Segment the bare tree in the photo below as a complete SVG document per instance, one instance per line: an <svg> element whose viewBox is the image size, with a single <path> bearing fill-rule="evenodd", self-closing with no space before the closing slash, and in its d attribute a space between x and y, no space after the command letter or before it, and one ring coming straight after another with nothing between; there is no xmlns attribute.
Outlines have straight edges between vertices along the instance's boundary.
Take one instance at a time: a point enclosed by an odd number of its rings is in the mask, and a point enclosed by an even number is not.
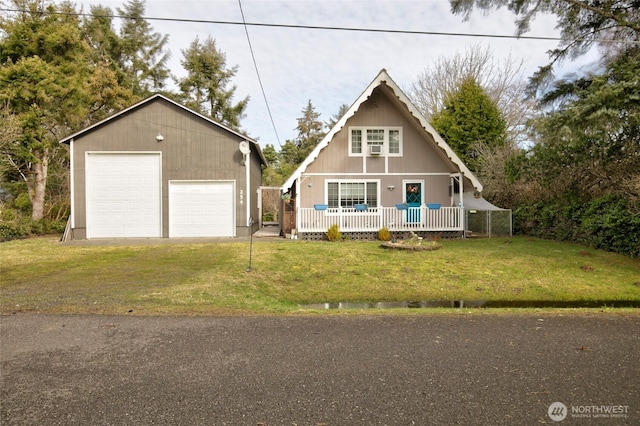
<svg viewBox="0 0 640 426"><path fill-rule="evenodd" d="M435 61L432 66L424 70L411 85L408 91L409 96L425 117L430 120L436 112L442 110L445 100L459 89L461 83L468 78L472 78L480 85L502 113L506 121L508 142L514 147L523 143L526 139L525 124L532 115L535 104L533 100L526 99L525 94L528 82L523 76L523 68L524 62L513 59L510 55L500 63L494 59L491 49L475 45L465 51L450 57L442 57Z"/></svg>

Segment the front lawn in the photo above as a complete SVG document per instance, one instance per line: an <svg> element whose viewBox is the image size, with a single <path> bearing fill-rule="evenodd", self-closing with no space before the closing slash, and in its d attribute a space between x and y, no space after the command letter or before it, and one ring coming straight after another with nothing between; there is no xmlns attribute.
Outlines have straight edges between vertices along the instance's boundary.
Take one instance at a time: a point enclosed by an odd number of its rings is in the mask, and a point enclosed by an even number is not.
<svg viewBox="0 0 640 426"><path fill-rule="evenodd" d="M636 306L640 305L640 261L623 256L575 245L521 237L509 239L443 240L441 250L415 252L381 249L378 242L343 241L335 243L282 240L278 241L253 240L251 272L246 271L249 264L249 241L216 243L86 247L62 245L54 238L40 238L0 243L0 309L3 314L18 312L134 314L172 314L295 313L305 311L298 305L326 302L425 301L502 301L535 303L596 301L599 306L617 301Z"/></svg>

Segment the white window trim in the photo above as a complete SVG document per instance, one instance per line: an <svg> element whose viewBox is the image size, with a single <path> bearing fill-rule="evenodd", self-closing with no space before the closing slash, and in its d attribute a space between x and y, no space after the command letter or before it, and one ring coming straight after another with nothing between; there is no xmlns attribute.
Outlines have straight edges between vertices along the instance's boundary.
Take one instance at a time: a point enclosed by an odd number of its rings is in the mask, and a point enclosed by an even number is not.
<svg viewBox="0 0 640 426"><path fill-rule="evenodd" d="M401 126L352 126L348 128L348 156L353 157L379 157L383 156L392 157L401 157L403 154L403 131ZM366 138L367 130L384 130L383 153L373 155L369 153L368 144ZM389 153L389 132L396 129L399 133L399 153ZM354 153L352 150L352 136L353 130L361 130L362 134L362 153Z"/></svg>
<svg viewBox="0 0 640 426"><path fill-rule="evenodd" d="M328 187L330 183L338 183L339 188L341 183L376 183L376 190L377 204L376 208L380 206L381 188L381 179L326 179L325 182L324 196L324 200L325 204L329 205L328 194ZM342 207L337 208L333 207L330 209L341 209ZM366 190L365 195L366 197Z"/></svg>

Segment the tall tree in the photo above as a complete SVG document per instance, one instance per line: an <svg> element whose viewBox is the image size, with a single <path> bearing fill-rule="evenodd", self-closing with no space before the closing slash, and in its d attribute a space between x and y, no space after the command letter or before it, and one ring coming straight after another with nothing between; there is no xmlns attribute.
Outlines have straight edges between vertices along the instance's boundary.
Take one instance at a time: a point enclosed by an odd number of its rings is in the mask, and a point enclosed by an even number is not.
<svg viewBox="0 0 640 426"><path fill-rule="evenodd" d="M545 103L554 102L555 108L537 119L534 127L537 144L534 148L532 159L538 172L532 177L546 183L548 192L560 197L569 192L582 197L593 198L612 193L617 193L629 199L640 201L640 46L609 61L602 73L589 75L577 80L556 82L554 90L548 93L544 99Z"/></svg>
<svg viewBox="0 0 640 426"><path fill-rule="evenodd" d="M533 120L531 140L534 144L531 151L511 158L506 164L509 192L514 195L512 201L516 231L544 237L566 239L640 257L640 144L637 139L640 132L640 80L640 3L635 0L451 0L453 12L468 15L474 8L487 9L506 7L517 15L518 35L528 31L530 22L540 13L555 13L562 38L556 49L550 51L550 64L540 68L531 79L531 93L540 99L545 113ZM602 59L597 71L580 76L570 76L554 82L553 69L559 60L577 58L595 45L601 47Z"/></svg>
<svg viewBox="0 0 640 426"><path fill-rule="evenodd" d="M122 41L115 28L113 22L113 14L112 10L106 7L98 5L92 5L90 8L90 15L83 17L82 27L83 35L89 45L93 57L93 61L97 63L101 62L116 74L119 86L125 86L128 82L131 89L132 87L132 80L128 79L122 66L124 61L122 50Z"/></svg>
<svg viewBox="0 0 640 426"><path fill-rule="evenodd" d="M317 145L326 133L324 131L324 124L319 119L320 113L316 112L311 100L309 100L307 105L302 111L302 117L297 118L298 124L296 128L298 134L295 143L298 150L297 157L297 164L300 164L311 152Z"/></svg>
<svg viewBox="0 0 640 426"><path fill-rule="evenodd" d="M444 109L434 115L432 119L432 124L435 129L461 158L473 172L478 170L478 152L481 147L493 148L505 145L506 137L505 132L506 124L498 108L473 78L467 78L461 84L458 91L447 97L444 101Z"/></svg>
<svg viewBox="0 0 640 426"><path fill-rule="evenodd" d="M530 24L538 15L551 13L557 16L557 27L561 32L561 40L557 48L549 51L550 63L540 68L531 80L535 88L553 78L553 68L556 62L566 59L574 59L584 54L595 44L599 44L603 40L615 40L619 43L604 42L602 45L606 54L615 54L629 46L628 42L640 42L640 3L636 0L450 0L451 9L454 14L462 14L467 20L475 8L487 11L504 7L516 15L517 35L522 35L530 29Z"/></svg>
<svg viewBox="0 0 640 426"><path fill-rule="evenodd" d="M78 124L78 119L84 111L78 107L78 98L84 95L83 83L90 74L85 61L88 47L81 37L78 20L73 15L55 14L58 10L54 5L34 0L14 0L14 8L21 11L1 20L2 37L0 41L0 61L3 65L0 69L0 101L6 104L19 124L21 131L20 135L7 146L8 150L5 154L13 166L25 180L32 206L32 219L37 220L43 218L49 161L57 147L56 141L64 132ZM70 5L61 5L61 11L69 12Z"/></svg>
<svg viewBox="0 0 640 426"><path fill-rule="evenodd" d="M267 163L266 167L263 167L262 174L262 179L263 185L268 186L280 186L285 181L277 174L277 165L278 153L275 148L272 144L266 144L262 151Z"/></svg>
<svg viewBox="0 0 640 426"><path fill-rule="evenodd" d="M122 66L122 41L113 26L111 9L101 6L91 6L91 14L83 19L81 27L83 38L89 45L89 54L87 59L92 70L92 75L85 85L88 97L87 101L89 106L84 125L88 125L116 112L129 105L136 100L133 91L132 79L128 77Z"/></svg>
<svg viewBox="0 0 640 426"><path fill-rule="evenodd" d="M183 59L181 63L187 72L187 76L177 81L181 91L183 100L187 106L215 120L225 124L236 130L240 129L240 123L249 100L248 96L234 104L233 99L237 86L227 87L237 72L238 67L227 68L226 55L217 48L215 40L208 36L203 43L197 37L186 50L182 50Z"/></svg>
<svg viewBox="0 0 640 426"><path fill-rule="evenodd" d="M6 114L20 129L20 133L3 144L2 159L25 183L32 206L32 219L38 220L44 217L48 175L51 160L55 159L54 165L64 165L64 154L57 142L61 137L88 124L104 115L109 108L104 106L123 95L119 91L115 75L94 59L80 29L80 23L71 3L64 3L59 6L38 0L14 0L14 9L20 11L1 17L0 26L0 101L6 109Z"/></svg>
<svg viewBox="0 0 640 426"><path fill-rule="evenodd" d="M528 136L526 126L527 121L533 117L535 112L535 100L527 99L526 92L527 81L523 74L523 62L514 60L509 56L502 62L498 62L494 59L491 49L475 45L468 49L463 53L439 58L419 75L412 83L409 90L409 96L427 120L431 120L432 116L443 109L445 99L459 90L462 82L469 78L473 78L484 90L501 111L506 122L506 131L509 142L514 146L523 145Z"/></svg>
<svg viewBox="0 0 640 426"><path fill-rule="evenodd" d="M167 65L169 54L165 49L168 42L168 36L153 31L152 26L144 17L146 6L144 0L130 0L125 4L123 9L117 8L118 13L124 18L120 31L120 39L117 45L117 53L116 57L119 62L119 66L125 73L128 83L123 84L132 90L135 96L144 97L150 94L164 89L166 81L171 75Z"/></svg>
<svg viewBox="0 0 640 426"><path fill-rule="evenodd" d="M336 114L332 115L328 122L327 121L326 126L328 129L332 129L342 117L346 114L349 109L349 105L345 104L342 104L339 108L338 112Z"/></svg>

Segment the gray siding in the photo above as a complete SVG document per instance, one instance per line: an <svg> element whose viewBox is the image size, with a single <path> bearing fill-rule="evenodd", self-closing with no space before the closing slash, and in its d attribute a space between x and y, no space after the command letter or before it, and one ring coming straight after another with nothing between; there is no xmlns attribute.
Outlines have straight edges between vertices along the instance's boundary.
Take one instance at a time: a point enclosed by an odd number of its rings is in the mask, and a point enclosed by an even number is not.
<svg viewBox="0 0 640 426"><path fill-rule="evenodd" d="M242 155L238 149L238 143L245 139L214 124L161 98L156 98L124 114L106 122L99 126L77 136L72 142L75 228L73 230L73 239L86 238L85 167L85 152L162 152L162 206L163 236L167 237L169 233L168 215L168 181L173 180L234 180L237 193L241 189L246 192L246 173ZM257 202L256 192L261 182L261 161L257 153L252 153L251 167L251 194L245 194L245 203L249 195L253 207ZM240 197L236 194L236 236L246 235L246 205L240 203ZM159 132L165 139L159 142L155 139Z"/></svg>
<svg viewBox="0 0 640 426"><path fill-rule="evenodd" d="M326 202L325 195L325 180L344 179L372 179L380 181L380 204L384 206L392 206L402 201L403 191L403 180L415 180L424 181L424 202L433 202L448 206L451 201L449 192L450 180L448 174L459 172L436 144L430 134L420 127L414 118L399 107L397 99L390 98L390 91L382 85L374 90L370 98L361 104L358 110L334 136L330 143L321 151L316 159L307 168L303 175L304 180L301 184L299 202L300 207L311 208L314 204ZM349 128L353 126L367 126L402 127L402 157L381 156L349 157ZM392 192L386 188L390 185L396 186ZM445 175L431 175L438 173Z"/></svg>

